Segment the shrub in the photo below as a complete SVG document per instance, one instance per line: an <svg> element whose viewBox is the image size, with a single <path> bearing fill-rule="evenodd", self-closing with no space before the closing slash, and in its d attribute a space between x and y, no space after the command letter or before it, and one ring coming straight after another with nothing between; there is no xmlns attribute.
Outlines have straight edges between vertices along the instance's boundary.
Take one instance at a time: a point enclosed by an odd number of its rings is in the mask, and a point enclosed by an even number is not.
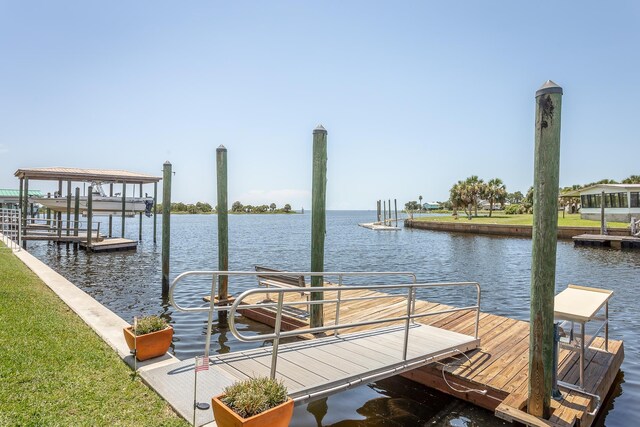
<svg viewBox="0 0 640 427"><path fill-rule="evenodd" d="M277 380L264 377L258 377L238 382L224 389L224 395L221 399L222 402L243 418L248 418L268 410L287 401L287 390L282 381Z"/></svg>
<svg viewBox="0 0 640 427"><path fill-rule="evenodd" d="M520 211L522 207L520 204L513 204L506 206L504 210L504 213L508 215L514 215L520 213Z"/></svg>
<svg viewBox="0 0 640 427"><path fill-rule="evenodd" d="M166 328L168 324L165 320L157 316L148 316L140 318L137 322L137 326L135 331L135 335L138 336L162 330Z"/></svg>

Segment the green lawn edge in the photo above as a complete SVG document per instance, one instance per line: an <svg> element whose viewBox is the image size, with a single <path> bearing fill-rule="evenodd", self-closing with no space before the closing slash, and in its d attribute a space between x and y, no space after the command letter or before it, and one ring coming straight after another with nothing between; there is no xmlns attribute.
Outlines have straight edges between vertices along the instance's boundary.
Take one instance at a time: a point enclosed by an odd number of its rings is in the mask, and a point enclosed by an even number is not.
<svg viewBox="0 0 640 427"><path fill-rule="evenodd" d="M533 223L533 214L525 214L507 215L503 213L494 212L490 218L487 213L481 213L478 217L474 217L470 220L460 211L457 221L452 215L432 216L418 216L421 214L415 214L413 220L418 221L445 222L452 222L456 221L461 222L487 224L510 225L522 225L531 226ZM600 221L587 220L581 219L579 214L566 214L563 218L561 213L558 218L558 226L563 227L591 227L600 228ZM629 224L620 222L607 222L607 228L629 228Z"/></svg>
<svg viewBox="0 0 640 427"><path fill-rule="evenodd" d="M0 243L0 385L0 425L41 426L180 426L190 425L178 416L165 401L133 375L131 370L116 353L5 246Z"/></svg>

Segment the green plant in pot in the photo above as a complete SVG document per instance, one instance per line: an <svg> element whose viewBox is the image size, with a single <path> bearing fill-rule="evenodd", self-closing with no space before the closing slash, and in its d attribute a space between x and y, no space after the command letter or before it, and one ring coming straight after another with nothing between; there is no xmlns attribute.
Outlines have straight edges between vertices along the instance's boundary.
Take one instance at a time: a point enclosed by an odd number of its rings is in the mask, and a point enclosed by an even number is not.
<svg viewBox="0 0 640 427"><path fill-rule="evenodd" d="M261 377L257 377L238 382L224 389L222 394L212 398L212 406L216 422L219 427L256 427L260 426L281 427L287 427L292 417L294 402L288 397L287 390L282 381Z"/></svg>
<svg viewBox="0 0 640 427"><path fill-rule="evenodd" d="M147 316L138 319L135 331L133 325L123 329L125 339L130 350L135 350L135 355L137 359L141 361L164 355L171 344L173 335L173 328L163 319L158 316Z"/></svg>

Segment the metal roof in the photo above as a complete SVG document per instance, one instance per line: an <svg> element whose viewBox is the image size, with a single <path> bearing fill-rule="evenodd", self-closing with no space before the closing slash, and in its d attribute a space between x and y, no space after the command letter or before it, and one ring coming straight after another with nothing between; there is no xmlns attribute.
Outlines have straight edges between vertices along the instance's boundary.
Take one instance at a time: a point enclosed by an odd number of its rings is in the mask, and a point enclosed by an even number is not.
<svg viewBox="0 0 640 427"><path fill-rule="evenodd" d="M31 168L19 169L15 172L15 176L19 178L27 178L31 180L63 180L110 183L111 182L121 183L123 182L135 184L140 183L153 183L158 182L163 178L154 176L122 170L69 168L63 167L50 167L46 168Z"/></svg>
<svg viewBox="0 0 640 427"><path fill-rule="evenodd" d="M11 189L0 189L0 197L19 197L19 190ZM44 196L43 195L41 191L39 190L28 190L29 196L40 197Z"/></svg>

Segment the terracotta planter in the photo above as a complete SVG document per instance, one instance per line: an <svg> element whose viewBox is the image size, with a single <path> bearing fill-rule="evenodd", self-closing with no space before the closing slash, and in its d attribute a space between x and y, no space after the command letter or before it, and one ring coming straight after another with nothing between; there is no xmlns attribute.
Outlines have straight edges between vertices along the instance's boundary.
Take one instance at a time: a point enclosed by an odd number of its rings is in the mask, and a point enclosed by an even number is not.
<svg viewBox="0 0 640 427"><path fill-rule="evenodd" d="M225 395L219 395L212 398L212 405L215 421L219 427L288 427L290 421L293 413L294 401L290 398L282 404L257 415L247 418L242 418L219 399Z"/></svg>
<svg viewBox="0 0 640 427"><path fill-rule="evenodd" d="M171 344L173 335L173 328L169 326L163 330L142 335L136 337L132 331L132 326L123 329L125 339L129 348L132 350L136 347L136 358L141 361L164 355Z"/></svg>

